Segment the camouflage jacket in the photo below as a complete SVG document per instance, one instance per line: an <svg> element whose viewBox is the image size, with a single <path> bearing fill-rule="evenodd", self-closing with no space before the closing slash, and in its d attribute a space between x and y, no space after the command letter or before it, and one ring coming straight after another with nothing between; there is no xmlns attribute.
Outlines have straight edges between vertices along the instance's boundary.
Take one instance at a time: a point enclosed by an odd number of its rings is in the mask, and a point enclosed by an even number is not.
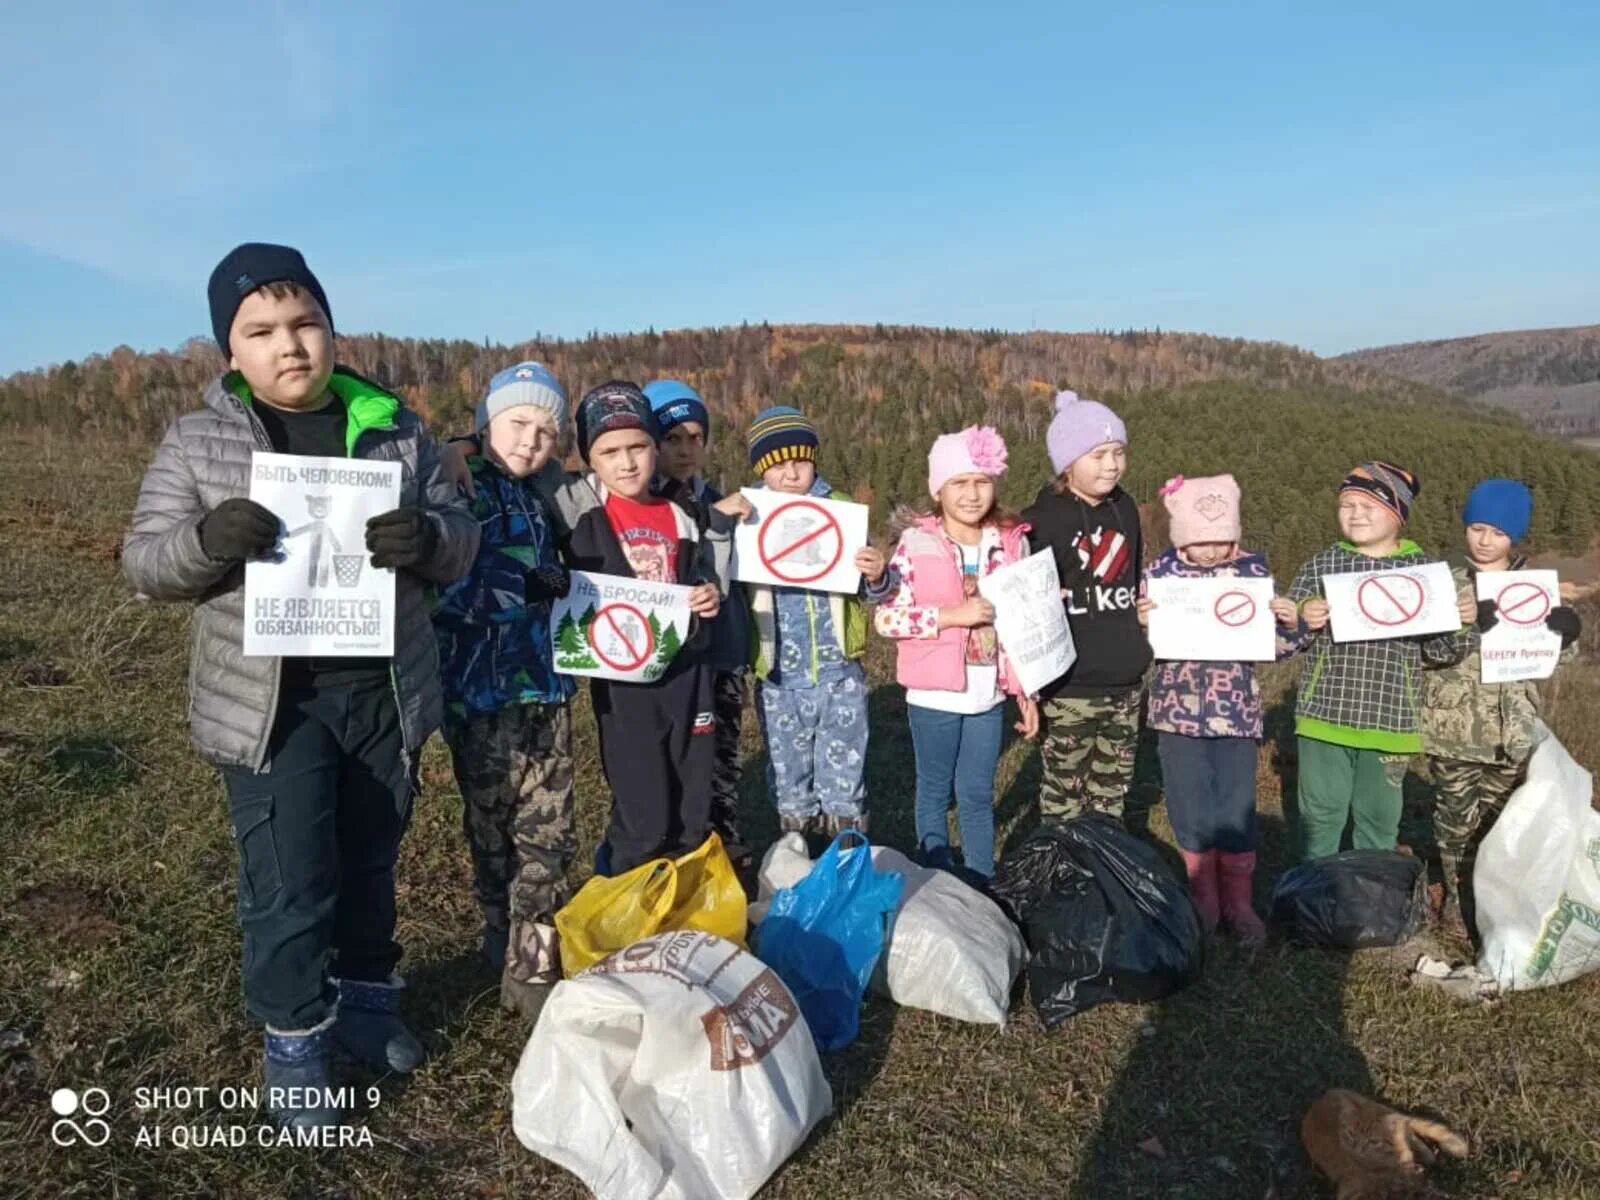
<svg viewBox="0 0 1600 1200"><path fill-rule="evenodd" d="M1433 662L1425 651L1420 723L1425 753L1441 758L1466 762L1522 762L1532 754L1534 726L1539 716L1540 698L1537 681L1529 680L1498 684L1484 683L1481 678L1480 631L1474 626L1464 631L1467 655L1455 662ZM1451 562L1452 576L1458 588L1475 586L1476 572L1468 564ZM1510 565L1513 570L1525 568L1526 559L1515 558ZM1575 646L1562 654L1563 663L1575 655Z"/></svg>

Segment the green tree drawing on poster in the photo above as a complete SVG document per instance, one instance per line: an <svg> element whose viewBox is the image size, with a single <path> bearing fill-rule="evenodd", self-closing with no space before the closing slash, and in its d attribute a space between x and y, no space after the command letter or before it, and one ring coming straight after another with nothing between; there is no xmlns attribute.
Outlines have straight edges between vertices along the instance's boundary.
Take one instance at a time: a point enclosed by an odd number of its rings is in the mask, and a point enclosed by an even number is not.
<svg viewBox="0 0 1600 1200"><path fill-rule="evenodd" d="M596 607L591 603L577 622L573 621L570 608L558 624L556 635L556 670L569 672L599 669L599 664L591 652L587 636L596 616Z"/></svg>
<svg viewBox="0 0 1600 1200"><path fill-rule="evenodd" d="M669 622L665 626L657 640L657 649L656 661L664 667L670 664L681 648L681 641L676 626ZM655 621L655 617L653 613L650 620Z"/></svg>

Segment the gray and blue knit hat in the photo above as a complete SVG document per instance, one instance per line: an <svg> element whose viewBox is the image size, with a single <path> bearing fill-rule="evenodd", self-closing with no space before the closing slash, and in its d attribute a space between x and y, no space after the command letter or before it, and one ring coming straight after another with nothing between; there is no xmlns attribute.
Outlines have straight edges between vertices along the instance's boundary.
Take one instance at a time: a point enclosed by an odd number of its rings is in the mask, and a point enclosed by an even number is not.
<svg viewBox="0 0 1600 1200"><path fill-rule="evenodd" d="M551 412L558 434L564 431L567 408L565 392L551 371L538 361L524 361L500 371L493 376L477 406L474 429L481 432L498 413L515 406L530 405Z"/></svg>

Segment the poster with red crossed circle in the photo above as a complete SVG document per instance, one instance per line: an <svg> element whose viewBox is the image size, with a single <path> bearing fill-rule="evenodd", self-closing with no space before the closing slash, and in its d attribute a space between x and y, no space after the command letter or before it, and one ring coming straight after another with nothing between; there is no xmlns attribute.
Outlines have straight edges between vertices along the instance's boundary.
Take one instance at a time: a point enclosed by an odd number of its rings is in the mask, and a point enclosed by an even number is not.
<svg viewBox="0 0 1600 1200"><path fill-rule="evenodd" d="M1388 628L1403 626L1417 617L1426 602L1426 589L1420 581L1412 576L1403 574L1372 575L1362 580L1357 587L1356 602L1362 615L1375 624Z"/></svg>
<svg viewBox="0 0 1600 1200"><path fill-rule="evenodd" d="M1213 613L1217 620L1229 628L1238 628L1247 625L1255 618L1258 608L1255 599L1246 592L1235 589L1226 592L1216 600L1213 606Z"/></svg>
<svg viewBox="0 0 1600 1200"><path fill-rule="evenodd" d="M854 552L867 544L867 507L851 502L808 496L787 497L765 489L747 489L744 493L755 511L755 519L738 526L735 533L734 577L744 582L851 594L859 588L861 577L854 565Z"/></svg>
<svg viewBox="0 0 1600 1200"><path fill-rule="evenodd" d="M1479 601L1493 601L1496 619L1488 630L1481 632L1479 648L1482 680L1487 683L1501 683L1548 678L1558 666L1562 651L1561 636L1548 628L1545 621L1560 599L1558 573L1550 569L1477 573L1476 594Z"/></svg>
<svg viewBox="0 0 1600 1200"><path fill-rule="evenodd" d="M1324 595L1329 605L1332 636L1335 642L1366 641L1454 632L1461 624L1457 593L1448 566L1443 563L1428 563L1399 570L1357 571L1322 576Z"/></svg>
<svg viewBox="0 0 1600 1200"><path fill-rule="evenodd" d="M555 671L565 674L644 683L654 682L664 674L683 645L692 619L689 587L573 570L568 593L551 606L550 638Z"/></svg>
<svg viewBox="0 0 1600 1200"><path fill-rule="evenodd" d="M1536 583L1528 581L1515 581L1504 586L1496 595L1496 612L1501 620L1523 627L1543 625L1552 608L1551 594Z"/></svg>
<svg viewBox="0 0 1600 1200"><path fill-rule="evenodd" d="M1276 656L1275 619L1270 610L1275 585L1270 578L1230 577L1154 576L1147 581L1147 596L1154 606L1148 613L1148 636L1157 659L1177 661L1271 662Z"/></svg>
<svg viewBox="0 0 1600 1200"><path fill-rule="evenodd" d="M645 614L632 604L614 603L599 609L588 629L586 639L597 658L606 666L616 671L631 673L641 669L655 652L656 641Z"/></svg>

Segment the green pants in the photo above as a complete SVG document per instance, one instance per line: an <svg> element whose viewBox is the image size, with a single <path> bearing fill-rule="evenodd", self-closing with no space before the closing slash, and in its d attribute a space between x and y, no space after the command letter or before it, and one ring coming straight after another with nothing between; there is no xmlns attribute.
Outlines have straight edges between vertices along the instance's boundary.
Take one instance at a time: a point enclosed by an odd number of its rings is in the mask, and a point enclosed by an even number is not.
<svg viewBox="0 0 1600 1200"><path fill-rule="evenodd" d="M1402 785L1411 756L1342 746L1301 736L1298 741L1298 818L1296 824L1296 849L1301 862L1338 853L1346 826L1353 820L1352 846L1357 849L1395 849L1402 808Z"/></svg>

